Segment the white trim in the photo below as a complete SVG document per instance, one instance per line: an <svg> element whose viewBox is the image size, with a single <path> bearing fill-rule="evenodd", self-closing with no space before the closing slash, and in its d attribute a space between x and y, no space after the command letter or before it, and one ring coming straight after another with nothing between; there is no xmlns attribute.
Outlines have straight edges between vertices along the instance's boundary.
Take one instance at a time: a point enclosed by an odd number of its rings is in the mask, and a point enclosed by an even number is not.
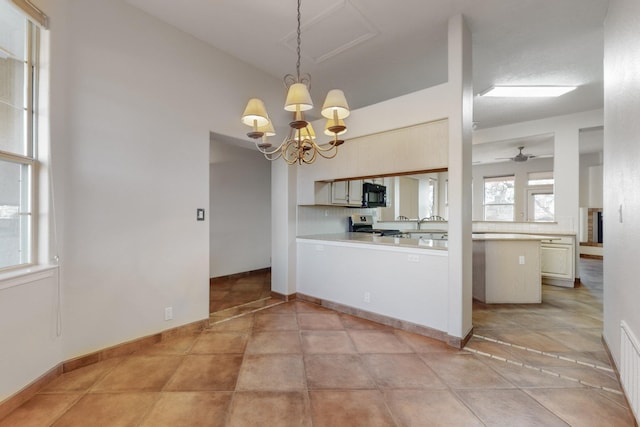
<svg viewBox="0 0 640 427"><path fill-rule="evenodd" d="M33 4L28 0L10 0L14 5L27 15L27 17L31 20L36 24L40 25L41 27L48 28L48 18L46 14L45 14Z"/></svg>
<svg viewBox="0 0 640 427"><path fill-rule="evenodd" d="M2 273L0 273L0 291L13 287L34 282L40 280L53 277L55 272L59 267L55 265L39 265L26 268L18 269Z"/></svg>

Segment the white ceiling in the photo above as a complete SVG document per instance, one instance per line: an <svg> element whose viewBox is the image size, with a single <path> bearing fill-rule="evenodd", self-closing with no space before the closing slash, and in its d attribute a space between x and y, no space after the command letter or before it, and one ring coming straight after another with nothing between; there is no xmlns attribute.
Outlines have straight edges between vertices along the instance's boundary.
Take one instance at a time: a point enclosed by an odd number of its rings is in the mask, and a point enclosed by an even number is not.
<svg viewBox="0 0 640 427"><path fill-rule="evenodd" d="M493 85L579 85L577 90L556 99L515 99L474 97L474 121L478 129L601 108L603 104L603 24L609 0L302 0L302 56L301 71L312 74L312 96L319 105L328 90L337 87L344 90L351 108L355 109L432 86L446 81L447 66L446 51L448 18L456 14L464 14L472 34L474 91L476 95ZM296 0L125 0L130 4L278 78L288 73L295 74Z"/></svg>

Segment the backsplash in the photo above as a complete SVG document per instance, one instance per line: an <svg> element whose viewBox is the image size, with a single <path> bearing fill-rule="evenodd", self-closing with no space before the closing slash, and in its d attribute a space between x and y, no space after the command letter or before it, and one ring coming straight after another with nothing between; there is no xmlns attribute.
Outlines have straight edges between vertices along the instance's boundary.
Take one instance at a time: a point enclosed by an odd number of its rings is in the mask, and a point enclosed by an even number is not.
<svg viewBox="0 0 640 427"><path fill-rule="evenodd" d="M298 206L297 235L311 235L316 234L339 233L348 231L348 218L351 214L360 213L374 216L374 222L377 217L377 208L354 208L331 206Z"/></svg>
<svg viewBox="0 0 640 427"><path fill-rule="evenodd" d="M377 222L377 208L354 208L331 206L298 206L297 235L307 235L348 232L348 217L354 213L373 215L376 228L398 229L417 228L417 223L413 221L399 222ZM472 232L497 232L520 233L547 233L576 234L573 218L569 217L557 218L557 222L547 223L539 222L535 223L529 222L505 222L473 221L472 226ZM421 229L448 229L448 224L444 222L421 223Z"/></svg>

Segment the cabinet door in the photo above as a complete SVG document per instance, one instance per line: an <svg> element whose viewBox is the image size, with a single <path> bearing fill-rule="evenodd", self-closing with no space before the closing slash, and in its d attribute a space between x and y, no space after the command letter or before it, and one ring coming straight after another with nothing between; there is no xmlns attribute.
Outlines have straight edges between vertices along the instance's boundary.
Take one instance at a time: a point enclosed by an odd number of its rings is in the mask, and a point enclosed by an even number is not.
<svg viewBox="0 0 640 427"><path fill-rule="evenodd" d="M541 247L541 271L544 276L562 278L573 279L573 253L571 245L547 245L543 244Z"/></svg>
<svg viewBox="0 0 640 427"><path fill-rule="evenodd" d="M332 183L332 188L331 203L334 204L343 205L343 206L348 204L348 181L337 181Z"/></svg>
<svg viewBox="0 0 640 427"><path fill-rule="evenodd" d="M349 180L348 197L348 204L351 206L362 206L363 188L363 180Z"/></svg>

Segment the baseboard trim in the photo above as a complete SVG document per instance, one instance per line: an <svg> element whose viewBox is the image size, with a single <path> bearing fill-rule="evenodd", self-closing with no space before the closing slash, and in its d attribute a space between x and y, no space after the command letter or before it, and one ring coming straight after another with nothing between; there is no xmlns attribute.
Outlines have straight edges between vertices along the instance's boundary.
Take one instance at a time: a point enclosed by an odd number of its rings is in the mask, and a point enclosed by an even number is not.
<svg viewBox="0 0 640 427"><path fill-rule="evenodd" d="M271 271L271 267L264 268L255 270L251 270L243 272L227 275L215 277L210 277L210 284L214 284L213 283L236 279L253 275L260 275L272 272Z"/></svg>
<svg viewBox="0 0 640 427"><path fill-rule="evenodd" d="M581 253L579 256L580 256L580 258L594 259L599 260L603 260L603 256L602 255L584 254Z"/></svg>
<svg viewBox="0 0 640 427"><path fill-rule="evenodd" d="M288 295L282 294L277 292L271 291L271 297L274 298L282 300L286 302L295 300L298 298L296 293L295 293Z"/></svg>
<svg viewBox="0 0 640 427"><path fill-rule="evenodd" d="M611 352L608 344L605 338L604 333L601 336L601 343L602 343L612 368L616 377L617 381L621 384L621 379L619 370ZM628 410L630 416L634 421L635 427L638 427L638 420L636 420L626 393L623 387L621 387L622 396L623 396L626 402Z"/></svg>
<svg viewBox="0 0 640 427"><path fill-rule="evenodd" d="M462 348L471 337L473 332L473 329L463 338L451 336L445 332L436 329L406 321L375 313L334 302L303 294L297 293L297 299L307 302L313 303L329 309L378 323L398 329L435 339L443 342L455 348Z"/></svg>
<svg viewBox="0 0 640 427"><path fill-rule="evenodd" d="M1 420L34 396L44 387L49 383L64 373L67 373L79 368L112 358L127 355L151 345L173 337L195 333L201 331L209 326L209 318L198 321L166 330L159 333L143 337L109 347L103 349L98 351L64 361L60 363L5 400L0 403L0 420Z"/></svg>
<svg viewBox="0 0 640 427"><path fill-rule="evenodd" d="M62 364L59 364L48 371L16 393L4 401L0 403L0 421L27 401L37 394L39 390L62 374Z"/></svg>

